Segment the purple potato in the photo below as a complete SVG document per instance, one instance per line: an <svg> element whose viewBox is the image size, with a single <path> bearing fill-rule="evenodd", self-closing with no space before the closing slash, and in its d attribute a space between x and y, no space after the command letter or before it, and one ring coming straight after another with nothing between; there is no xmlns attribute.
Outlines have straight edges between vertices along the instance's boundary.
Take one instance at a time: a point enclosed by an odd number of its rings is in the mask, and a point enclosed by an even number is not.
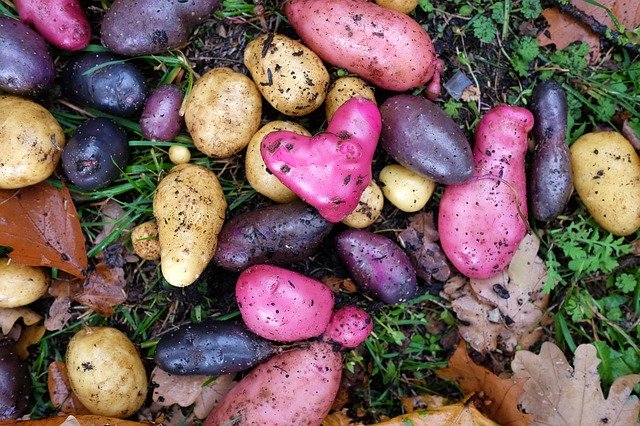
<svg viewBox="0 0 640 426"><path fill-rule="evenodd" d="M0 16L0 90L17 95L39 95L52 85L55 77L55 66L46 42L39 34L21 22L5 16Z"/></svg>
<svg viewBox="0 0 640 426"><path fill-rule="evenodd" d="M391 304L402 302L417 296L417 282L416 273L408 256L394 241L386 237L364 230L347 230L337 235L336 240L337 253L358 285L365 291L381 301Z"/></svg>
<svg viewBox="0 0 640 426"><path fill-rule="evenodd" d="M469 180L473 173L473 158L470 144L461 130L451 118L435 104L423 97L408 95L396 95L387 99L380 108L383 126L381 136L381 144L391 157L407 168L442 184L458 184Z"/></svg>
<svg viewBox="0 0 640 426"><path fill-rule="evenodd" d="M5 419L15 419L25 414L30 400L30 392L31 382L29 376L29 372L26 364L17 354L13 341L7 337L0 340L0 420Z"/></svg>
<svg viewBox="0 0 640 426"><path fill-rule="evenodd" d="M166 84L160 86L153 91L147 99L141 116L140 123L142 133L145 138L151 140L170 141L174 139L182 128L183 118L180 114L180 110L184 97L184 93L179 87L172 85Z"/></svg>

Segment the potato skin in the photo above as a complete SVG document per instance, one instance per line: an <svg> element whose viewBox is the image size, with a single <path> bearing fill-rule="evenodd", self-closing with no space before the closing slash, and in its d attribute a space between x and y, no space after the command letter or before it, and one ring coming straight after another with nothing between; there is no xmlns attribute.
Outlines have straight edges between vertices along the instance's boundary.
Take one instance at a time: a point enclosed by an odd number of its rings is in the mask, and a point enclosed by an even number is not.
<svg viewBox="0 0 640 426"><path fill-rule="evenodd" d="M161 267L164 278L172 285L180 287L188 286L196 280L213 257L217 244L217 237L224 221L227 204L220 184L215 174L204 167L189 163L176 166L159 183L153 201L153 211L157 222L161 252Z"/></svg>
<svg viewBox="0 0 640 426"><path fill-rule="evenodd" d="M27 365L17 354L13 340L3 337L0 341L0 420L9 419L15 419L24 415L27 410L31 397L31 382Z"/></svg>
<svg viewBox="0 0 640 426"><path fill-rule="evenodd" d="M24 265L22 265L12 261L8 258L0 258L0 308L13 308L27 305L37 300L46 293L49 285L49 280L45 273L43 268Z"/></svg>
<svg viewBox="0 0 640 426"><path fill-rule="evenodd" d="M400 210L406 212L415 212L423 209L431 197L436 186L435 182L430 179L412 171L399 164L391 164L386 166L381 170L379 178L382 185L382 192L389 201Z"/></svg>
<svg viewBox="0 0 640 426"><path fill-rule="evenodd" d="M61 157L63 149L66 143L64 132L59 124L50 112L39 104L23 98L9 95L5 96L0 96L0 149L3 153L3 157L0 163L0 189L14 189L24 187L38 183L48 178L54 171Z"/></svg>
<svg viewBox="0 0 640 426"><path fill-rule="evenodd" d="M233 424L237 426L261 425L280 426L302 425L319 426L328 413L338 391L342 370L342 355L335 351L328 342L312 342L308 347L289 351L276 355L254 369L237 384L214 409L205 422L203 426L219 426L225 424Z"/></svg>
<svg viewBox="0 0 640 426"><path fill-rule="evenodd" d="M373 328L373 321L367 312L354 306L346 306L333 313L331 320L324 335L324 338L339 344L344 348L355 348L368 338Z"/></svg>
<svg viewBox="0 0 640 426"><path fill-rule="evenodd" d="M368 227L376 221L381 215L384 205L384 196L382 191L373 179L362 193L362 194L355 209L340 222L352 228L360 229Z"/></svg>
<svg viewBox="0 0 640 426"><path fill-rule="evenodd" d="M418 4L418 0L374 0L379 6L398 11L402 13L408 14L416 8Z"/></svg>
<svg viewBox="0 0 640 426"><path fill-rule="evenodd" d="M133 343L119 330L109 327L88 327L76 333L69 342L66 354L66 364L71 388L83 405L94 414L122 418L129 417L141 407L145 400L147 392L147 377L143 364Z"/></svg>
<svg viewBox="0 0 640 426"><path fill-rule="evenodd" d="M153 90L149 97L146 100L140 120L140 126L144 137L150 140L170 141L174 139L182 128L183 119L180 114L180 110L184 97L184 92L178 87L174 85L164 84Z"/></svg>
<svg viewBox="0 0 640 426"><path fill-rule="evenodd" d="M131 240L134 251L142 259L154 261L160 259L160 252L161 254L160 244L158 240L158 227L155 220L151 220L138 225L131 231Z"/></svg>
<svg viewBox="0 0 640 426"><path fill-rule="evenodd" d="M358 77L351 76L347 76L336 79L330 87L325 100L325 112L328 122L332 119L333 115L338 108L352 97L361 97L376 102L374 91L368 84Z"/></svg>

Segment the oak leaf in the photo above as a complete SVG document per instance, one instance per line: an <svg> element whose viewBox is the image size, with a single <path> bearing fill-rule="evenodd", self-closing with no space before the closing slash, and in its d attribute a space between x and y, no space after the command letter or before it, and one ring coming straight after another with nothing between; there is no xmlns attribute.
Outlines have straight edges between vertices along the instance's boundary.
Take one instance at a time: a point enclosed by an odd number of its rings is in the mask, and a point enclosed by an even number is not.
<svg viewBox="0 0 640 426"><path fill-rule="evenodd" d="M22 319L23 324L27 326L33 325L41 321L42 317L38 314L30 309L25 307L18 307L16 308L0 308L0 330L4 335L8 335L18 320Z"/></svg>
<svg viewBox="0 0 640 426"><path fill-rule="evenodd" d="M421 410L411 413L403 415L375 424L375 426L449 426L453 425L460 426L486 426L493 425L497 426L497 424L482 414L469 400L428 410Z"/></svg>
<svg viewBox="0 0 640 426"><path fill-rule="evenodd" d="M63 361L58 360L50 363L48 367L47 376L47 385L50 399L52 403L60 412L68 414L90 414L90 411L84 406L73 392L70 385L66 365Z"/></svg>

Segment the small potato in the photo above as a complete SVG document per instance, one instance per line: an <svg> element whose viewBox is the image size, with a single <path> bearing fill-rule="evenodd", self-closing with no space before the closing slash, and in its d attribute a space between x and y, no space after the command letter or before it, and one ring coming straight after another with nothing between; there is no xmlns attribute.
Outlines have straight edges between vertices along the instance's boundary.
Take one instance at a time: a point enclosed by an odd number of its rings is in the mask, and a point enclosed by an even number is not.
<svg viewBox="0 0 640 426"><path fill-rule="evenodd" d="M157 223L153 220L142 223L132 230L131 236L131 240L134 251L140 258L147 260L156 260L160 259L161 250L158 238L158 230Z"/></svg>
<svg viewBox="0 0 640 426"><path fill-rule="evenodd" d="M179 164L185 164L189 162L191 158L191 154L188 148L184 146L174 145L170 147L168 152L170 161L174 164L178 165Z"/></svg>
<svg viewBox="0 0 640 426"><path fill-rule="evenodd" d="M640 228L640 159L630 142L617 132L610 131L589 133L582 136L571 145L570 150L575 189L587 209L599 225L613 234L623 236L632 234Z"/></svg>
<svg viewBox="0 0 640 426"><path fill-rule="evenodd" d="M415 212L421 210L428 202L436 186L435 182L400 165L392 164L384 167L380 173L379 179L383 185L382 192L387 199L395 206L399 209L405 212Z"/></svg>
<svg viewBox="0 0 640 426"><path fill-rule="evenodd" d="M337 108L351 98L357 96L376 102L374 91L365 81L357 77L348 76L337 79L330 88L325 100L325 111L327 120L331 120Z"/></svg>
<svg viewBox="0 0 640 426"><path fill-rule="evenodd" d="M384 204L384 198L383 193L379 186L372 180L363 192L358 203L358 205L354 211L344 218L341 222L346 225L352 228L362 229L367 227L374 223L379 217L381 215Z"/></svg>
<svg viewBox="0 0 640 426"><path fill-rule="evenodd" d="M408 14L416 8L418 4L418 0L375 0L375 3L383 7L388 9L395 10L402 13Z"/></svg>
<svg viewBox="0 0 640 426"><path fill-rule="evenodd" d="M268 170L261 155L260 146L263 139L266 135L272 132L282 130L286 130L307 136L311 135L305 128L295 123L286 121L273 121L266 124L255 133L248 144L245 159L245 173L248 182L256 191L278 203L286 203L296 199L297 195L288 188L274 175Z"/></svg>
<svg viewBox="0 0 640 426"><path fill-rule="evenodd" d="M38 183L48 178L54 171L61 157L65 142L65 135L60 125L48 110L35 102L15 96L0 96L0 149L2 156L0 163L0 189L14 189L24 187Z"/></svg>
<svg viewBox="0 0 640 426"><path fill-rule="evenodd" d="M258 89L251 79L240 73L224 67L219 67L211 70L198 79L194 85L185 104L184 116L186 126L193 139L196 148L208 156L219 158L226 158L240 151L247 146L251 138L259 128L262 110L262 98Z"/></svg>
<svg viewBox="0 0 640 426"><path fill-rule="evenodd" d="M244 63L265 99L277 110L289 116L302 116L310 113L317 109L324 101L329 83L329 74L321 59L312 51L302 44L287 37L279 34L269 33L256 38L247 45L244 55Z"/></svg>
<svg viewBox="0 0 640 426"><path fill-rule="evenodd" d="M44 268L22 265L12 261L8 258L0 258L0 308L13 308L27 305L37 300L47 292L48 286L48 279L43 269Z"/></svg>
<svg viewBox="0 0 640 426"><path fill-rule="evenodd" d="M148 387L145 369L140 357L135 347L125 334L116 329L109 327L88 327L75 334L69 343L66 354L66 363L70 385L73 391L85 407L94 414L122 418L129 417L139 409L145 401Z"/></svg>

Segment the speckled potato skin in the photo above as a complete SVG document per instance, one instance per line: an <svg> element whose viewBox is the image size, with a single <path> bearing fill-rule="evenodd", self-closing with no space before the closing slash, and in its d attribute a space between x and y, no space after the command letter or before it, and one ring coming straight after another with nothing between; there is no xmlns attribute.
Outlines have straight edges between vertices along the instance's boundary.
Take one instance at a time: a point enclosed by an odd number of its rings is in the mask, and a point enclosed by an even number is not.
<svg viewBox="0 0 640 426"><path fill-rule="evenodd" d="M151 220L140 224L133 229L131 233L131 242L135 253L144 260L156 260L160 259L161 250L158 238L158 227L155 220Z"/></svg>
<svg viewBox="0 0 640 426"><path fill-rule="evenodd" d="M421 210L427 203L431 197L436 186L435 182L398 164L393 164L385 166L381 171L379 179L383 185L382 190L385 197L395 206L399 209L405 212L415 212Z"/></svg>
<svg viewBox="0 0 640 426"><path fill-rule="evenodd" d="M244 53L244 63L265 99L277 110L289 116L302 116L310 113L317 109L324 101L329 85L329 74L321 59L312 51L302 44L283 35L271 33L262 35L250 42L247 46Z"/></svg>
<svg viewBox="0 0 640 426"><path fill-rule="evenodd" d="M219 67L211 70L198 79L192 89L186 102L184 113L186 127L191 135L196 148L208 156L216 158L226 158L244 149L260 126L260 122L262 110L262 98L258 89L251 79L240 73L224 67Z"/></svg>
<svg viewBox="0 0 640 426"><path fill-rule="evenodd" d="M608 131L589 133L582 136L571 145L570 150L575 189L589 212L600 226L613 234L621 236L630 235L640 228L640 159L630 142L617 132Z"/></svg>
<svg viewBox="0 0 640 426"><path fill-rule="evenodd" d="M327 120L331 120L336 110L350 98L358 96L376 102L374 91L364 80L354 76L345 76L337 79L330 87L325 100L325 112Z"/></svg>
<svg viewBox="0 0 640 426"><path fill-rule="evenodd" d="M372 180L363 192L354 211L344 218L341 222L349 227L359 229L366 228L375 222L381 215L384 204L384 196L382 191L375 181Z"/></svg>
<svg viewBox="0 0 640 426"><path fill-rule="evenodd" d="M161 269L164 277L172 286L183 287L192 284L200 275L214 255L217 244L217 237L224 221L227 204L220 184L215 174L207 168L193 164L183 164L174 167L169 174L165 176L159 184L153 202L153 209L158 228L161 251Z"/></svg>
<svg viewBox="0 0 640 426"><path fill-rule="evenodd" d="M20 188L35 184L48 178L54 171L61 157L66 142L62 128L48 110L35 102L15 96L0 96L0 149L2 156L0 163L0 189L13 189Z"/></svg>
<svg viewBox="0 0 640 426"><path fill-rule="evenodd" d="M47 292L49 281L45 273L43 268L18 264L12 261L8 258L0 258L0 308L13 308L27 305L37 300Z"/></svg>
<svg viewBox="0 0 640 426"><path fill-rule="evenodd" d="M418 0L375 0L375 3L385 8L395 10L407 14L411 12L416 8L418 4Z"/></svg>
<svg viewBox="0 0 640 426"><path fill-rule="evenodd" d="M70 383L73 391L85 407L94 414L122 418L129 417L139 409L145 401L148 387L145 369L135 347L128 337L118 330L110 327L88 327L76 333L68 344L66 355L66 364Z"/></svg>

